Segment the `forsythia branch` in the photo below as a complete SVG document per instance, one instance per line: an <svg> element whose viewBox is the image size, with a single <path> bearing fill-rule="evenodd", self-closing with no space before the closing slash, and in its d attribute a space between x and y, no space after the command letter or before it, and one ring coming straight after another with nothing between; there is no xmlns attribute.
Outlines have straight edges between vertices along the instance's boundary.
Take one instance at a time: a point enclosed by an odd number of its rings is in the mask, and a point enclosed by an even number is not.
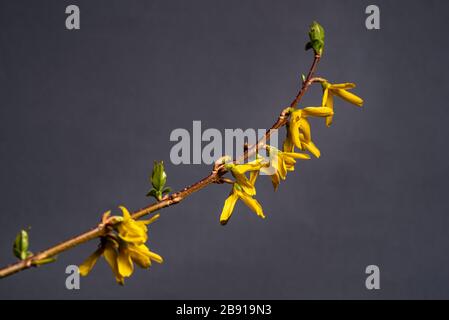
<svg viewBox="0 0 449 320"><path fill-rule="evenodd" d="M101 224L96 227L75 237L69 239L43 251L30 256L25 259L1 269L0 270L0 279L29 268L35 266L37 261L52 257L64 252L74 247L104 235L106 230L106 224ZM227 171L222 163L216 162L212 171L209 175L195 183L177 192L170 195L161 201L152 204L132 213L133 219L138 219L158 210L176 204L180 202L190 195L200 190L213 183L219 183L222 177ZM296 106L308 88L312 83L312 76L320 59L320 55L315 55L313 62L308 75L290 106ZM282 111L277 120L273 125L260 140L257 146L261 146L268 141L273 130L281 128L287 123L289 111L288 108ZM252 147L244 154L244 160L256 152L256 148Z"/></svg>
<svg viewBox="0 0 449 320"><path fill-rule="evenodd" d="M269 153L273 152L276 160L277 172L271 174L272 182L276 189L280 179L285 179L286 172L294 170L295 159L310 159L308 154L294 152L295 147L301 150L307 150L319 158L319 151L310 139L310 126L306 117L312 116L325 117L327 126L331 125L333 114L333 96L338 96L361 107L363 100L345 90L355 87L352 83L330 84L325 79L313 77L324 49L324 29L314 21L309 32L310 41L306 47L314 50L314 58L307 75L303 78L299 91L288 107L282 110L276 121L260 140L255 145L246 146L242 158L230 160L226 157L222 157L216 161L209 175L177 192L167 195L169 188L164 188L166 177L162 162L156 163L152 178L153 189L147 194L154 196L158 201L130 214L126 208L122 207L123 217L110 216L110 212L105 213L100 224L88 231L35 254L28 252L28 237L25 231L21 232L27 237L17 238L15 242L15 254L22 260L0 269L0 278L46 263L58 255L74 247L94 239L100 238L100 246L80 267L80 274L87 275L100 256L104 256L114 272L118 283L123 284L125 278L133 273L133 262L145 268L151 266L151 261L162 262L162 257L146 248L147 234L147 225L157 219L158 215L153 216L150 220L144 221L139 219L156 211L179 203L192 194L214 183L219 184L226 183L234 186L224 206L220 222L226 225L238 198L264 219L261 205L251 197L255 195L254 184L259 173L267 170L267 164L258 158L259 150L266 149ZM316 82L321 83L323 90L323 99L322 106L297 109L298 104L310 86ZM282 152L267 145L273 132L286 125L288 134ZM242 164L255 154L256 160L246 164ZM229 171L236 181L223 177ZM246 172L250 172L250 178L246 178Z"/></svg>

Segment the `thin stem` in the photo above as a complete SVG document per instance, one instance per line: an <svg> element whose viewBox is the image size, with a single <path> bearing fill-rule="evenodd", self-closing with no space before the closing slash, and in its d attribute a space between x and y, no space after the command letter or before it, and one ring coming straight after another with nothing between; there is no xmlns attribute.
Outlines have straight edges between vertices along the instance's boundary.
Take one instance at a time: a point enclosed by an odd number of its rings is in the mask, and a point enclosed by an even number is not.
<svg viewBox="0 0 449 320"><path fill-rule="evenodd" d="M314 58L314 60L310 69L309 70L308 74L302 84L302 86L297 95L290 105L291 108L295 108L305 93L307 89L310 85L312 83L311 80L316 70L318 64L321 57L320 55L316 54Z"/></svg>
<svg viewBox="0 0 449 320"><path fill-rule="evenodd" d="M108 227L112 226L115 222L111 222L106 223L102 223L90 230L75 237L69 239L41 252L35 254L25 259L0 269L0 279L13 274L37 265L39 261L53 257L72 248L81 244L102 236L107 232ZM209 175L195 183L169 196L158 202L154 203L132 213L133 219L138 219L160 209L174 205L180 202L190 195L200 190L213 183L219 183L228 182L221 177L228 172L219 158L215 164L213 170ZM289 108L284 109L279 116L277 120L259 141L257 144L245 150L243 158L238 161L247 159L256 153L259 148L263 147L270 138L272 132L284 126L287 122L290 111L290 109L296 107L309 86L314 82L312 78L318 63L320 59L320 55L315 55L312 65L306 78Z"/></svg>
<svg viewBox="0 0 449 320"><path fill-rule="evenodd" d="M269 140L272 133L282 127L287 123L288 117L291 109L296 107L303 96L311 84L317 79L322 79L320 78L313 78L316 69L321 57L320 55L316 54L314 58L313 62L309 70L308 74L302 84L295 98L291 103L289 107L284 109L279 116L277 120L273 125L266 133L258 142L257 144L250 147L246 149L243 155L239 160L234 162L240 163L248 160L252 156L256 154L266 143Z"/></svg>

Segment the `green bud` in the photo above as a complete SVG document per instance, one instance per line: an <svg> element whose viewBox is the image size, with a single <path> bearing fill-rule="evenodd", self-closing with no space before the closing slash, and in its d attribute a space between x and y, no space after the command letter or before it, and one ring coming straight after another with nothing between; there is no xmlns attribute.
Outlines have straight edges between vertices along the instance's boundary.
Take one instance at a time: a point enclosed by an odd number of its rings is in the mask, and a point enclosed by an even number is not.
<svg viewBox="0 0 449 320"><path fill-rule="evenodd" d="M23 230L21 230L17 235L14 242L13 247L13 252L16 257L22 260L26 259L29 255L29 250L28 252L29 244L29 237L27 231Z"/></svg>
<svg viewBox="0 0 449 320"><path fill-rule="evenodd" d="M155 161L154 164L152 174L150 180L152 185L152 189L148 192L146 196L151 196L155 198L159 201L162 200L163 196L168 193L171 192L171 188L165 186L167 180L167 176L164 167L163 161Z"/></svg>
<svg viewBox="0 0 449 320"><path fill-rule="evenodd" d="M303 73L301 76L302 82L305 82L306 81L306 77Z"/></svg>
<svg viewBox="0 0 449 320"><path fill-rule="evenodd" d="M312 49L314 50L315 54L322 55L324 48L324 42L325 34L324 29L318 22L314 21L311 25L309 31L309 36L310 40L306 45L305 49L307 50Z"/></svg>
<svg viewBox="0 0 449 320"><path fill-rule="evenodd" d="M166 181L167 177L165 172L164 169L163 161L155 161L154 163L153 170L151 178L151 182L153 186L156 190L161 190L164 188Z"/></svg>

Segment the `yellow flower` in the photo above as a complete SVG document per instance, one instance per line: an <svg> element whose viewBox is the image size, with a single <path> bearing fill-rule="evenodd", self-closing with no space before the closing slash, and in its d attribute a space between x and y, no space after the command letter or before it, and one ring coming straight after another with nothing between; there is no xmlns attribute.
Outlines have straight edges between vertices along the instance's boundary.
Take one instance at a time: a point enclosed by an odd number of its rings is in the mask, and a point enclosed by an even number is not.
<svg viewBox="0 0 449 320"><path fill-rule="evenodd" d="M257 193L253 183L246 177L246 172L252 172L259 171L263 167L267 165L264 161L266 161L262 158L257 158L257 159L247 163L243 164L227 164L227 168L231 173L245 193L253 197ZM254 181L255 183L255 179L253 177Z"/></svg>
<svg viewBox="0 0 449 320"><path fill-rule="evenodd" d="M158 254L151 252L145 244L147 240L147 225L156 220L160 215L156 215L146 221L137 221L133 219L129 212L124 206L119 207L123 213L123 217L114 217L118 223L114 226L116 233L111 230L107 235L102 237L99 248L82 263L79 267L80 275L85 276L90 272L95 265L99 257L103 256L111 268L115 276L116 280L119 284L124 284L124 278L129 276L133 273L134 267L133 263L137 263L141 268L148 268L151 264L151 260L162 263L163 259ZM106 212L103 217L103 224L109 216L110 212Z"/></svg>
<svg viewBox="0 0 449 320"><path fill-rule="evenodd" d="M281 179L285 180L288 171L294 171L294 166L296 163L296 159L300 159L307 160L311 158L308 154L292 152L284 152L277 149L271 146L267 146L269 149L271 161L270 162L272 168L268 168L264 167L259 170L265 174L270 175L274 189L277 189Z"/></svg>
<svg viewBox="0 0 449 320"><path fill-rule="evenodd" d="M316 145L311 141L309 142L303 142L304 148L311 153L317 158L319 158L321 154L320 151Z"/></svg>
<svg viewBox="0 0 449 320"><path fill-rule="evenodd" d="M132 218L128 210L124 207L120 206L123 216L123 221L118 225L117 229L119 237L124 241L138 244L142 244L146 242L148 237L147 234L147 226L145 226L151 222L147 221L137 221Z"/></svg>
<svg viewBox="0 0 449 320"><path fill-rule="evenodd" d="M109 265L115 276L116 282L124 286L124 276L120 274L118 264L118 255L117 250L118 244L110 242L106 242L105 249L103 255L105 259Z"/></svg>
<svg viewBox="0 0 449 320"><path fill-rule="evenodd" d="M322 83L323 90L322 105L329 108L333 110L334 105L333 98L334 95L339 97L347 101L360 107L362 107L363 103L363 99L347 91L349 89L353 89L356 85L353 83L331 84L327 82ZM326 116L326 125L329 126L331 125L333 119L333 115Z"/></svg>
<svg viewBox="0 0 449 320"><path fill-rule="evenodd" d="M294 152L294 144L291 138L289 127L290 127L288 123L287 125L287 133L286 138L283 143L283 151L286 152Z"/></svg>
<svg viewBox="0 0 449 320"><path fill-rule="evenodd" d="M139 245L123 243L119 246L118 257L117 256L118 273L123 277L127 277L131 276L134 270L133 262L137 263L141 268L149 268L151 265L151 260L161 263L163 262L162 257L155 253L150 251L148 247L143 244Z"/></svg>
<svg viewBox="0 0 449 320"><path fill-rule="evenodd" d="M236 203L239 198L242 201L253 211L261 218L265 219L265 214L264 216L263 210L259 202L250 195L244 192L240 185L235 182L233 188L229 196L225 201L223 209L220 218L220 222L223 226L228 222L233 212Z"/></svg>
<svg viewBox="0 0 449 320"><path fill-rule="evenodd" d="M79 267L79 272L81 276L87 276L92 269L95 265L99 258L102 254L111 268L115 276L116 280L119 284L124 284L124 277L119 273L117 260L118 256L117 250L119 246L117 241L110 237L103 237L100 244L99 248L84 261Z"/></svg>
<svg viewBox="0 0 449 320"><path fill-rule="evenodd" d="M299 149L304 150L300 137L300 119L302 119L302 110L301 109L297 110L296 110L291 113L290 118L288 129L288 137L290 137L291 141L291 143Z"/></svg>
<svg viewBox="0 0 449 320"><path fill-rule="evenodd" d="M312 153L315 157L320 158L320 151L312 141L311 138L311 129L310 124L307 117L311 116L320 117L327 117L333 115L333 111L329 108L325 107L305 107L307 108L295 110L291 113L288 128L287 138L285 142L283 147L285 151L293 152L292 144L301 150L306 150Z"/></svg>

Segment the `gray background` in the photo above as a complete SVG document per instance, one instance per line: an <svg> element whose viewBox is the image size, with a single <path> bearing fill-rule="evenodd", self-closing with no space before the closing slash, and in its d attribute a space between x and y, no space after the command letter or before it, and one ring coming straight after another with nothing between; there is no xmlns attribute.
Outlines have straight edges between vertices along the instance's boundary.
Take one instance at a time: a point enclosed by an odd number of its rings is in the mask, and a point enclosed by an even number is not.
<svg viewBox="0 0 449 320"><path fill-rule="evenodd" d="M180 205L162 211L162 217L150 230L150 247L165 258L165 263L146 270L138 269L122 288L116 284L104 260L82 281L80 291L65 290L65 266L82 262L97 246L92 242L60 256L57 263L0 280L0 298L89 298L129 298L148 299L171 298L255 298L363 298L449 298L449 202L446 185L449 168L446 141L447 134L448 51L447 26L449 7L448 1L374 1L381 8L381 31L367 31L364 25L366 1L224 1L214 0L168 1L0 1L0 182L1 200L0 265L12 262L11 244L18 230L30 226L32 250L40 250L81 232L96 224L103 212L122 203L134 210L147 204L148 177L154 159L166 160L169 184L177 190L209 173L208 165L169 165L170 133L175 127L191 130L192 120L201 120L204 128L267 128L296 93L301 72L307 71L312 55L303 50L309 23L316 18L326 29L326 51L317 73L335 82L356 81L356 92L366 100L363 110L338 100L334 125L327 129L321 120L313 123L314 140L321 149L323 158L303 163L274 194L268 179L259 183L258 196L268 217L264 222L240 204L227 227L221 227L217 221L229 186L214 185L192 196ZM81 31L65 30L65 6L74 3L81 7ZM365 266L376 263L381 269L381 291L365 290ZM314 87L304 100L305 105L320 102L320 91Z"/></svg>

